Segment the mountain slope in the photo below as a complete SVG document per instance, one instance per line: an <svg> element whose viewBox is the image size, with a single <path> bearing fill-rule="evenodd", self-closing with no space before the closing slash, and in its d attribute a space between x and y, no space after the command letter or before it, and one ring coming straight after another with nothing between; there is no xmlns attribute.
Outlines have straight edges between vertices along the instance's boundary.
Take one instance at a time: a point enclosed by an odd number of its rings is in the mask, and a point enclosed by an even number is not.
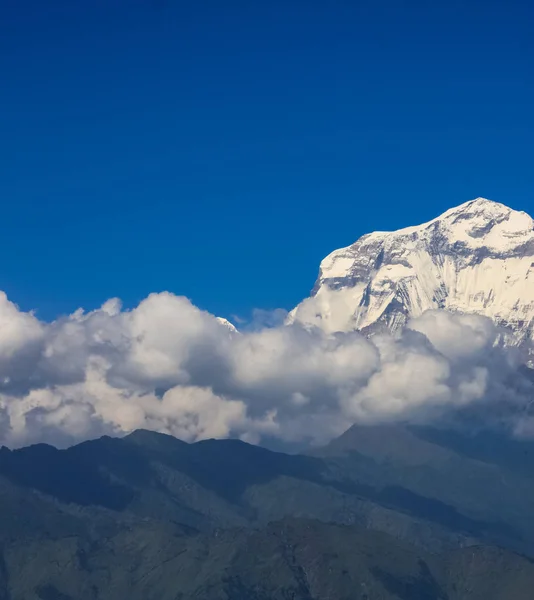
<svg viewBox="0 0 534 600"><path fill-rule="evenodd" d="M315 451L314 455L323 457L336 478L368 485L379 492L379 497L385 502L389 501L398 508L416 506L419 517L438 518L442 524L450 523L453 528L462 528L462 519L466 518L463 528L476 536L531 553L530 542L523 546L521 540L534 539L534 530L526 516L529 512L534 492L532 443L509 442L504 438L494 435L492 453L484 444L486 438L473 437L434 429L399 425L388 425L368 427L355 425L327 446ZM474 519L479 523L469 523L468 519ZM483 530L476 533L479 524Z"/></svg>
<svg viewBox="0 0 534 600"><path fill-rule="evenodd" d="M116 600L127 598L134 600L187 600L195 598L216 600L418 600L528 600L534 587L534 563L507 551L481 546L435 554L423 552L390 536L353 526L349 527L297 519L286 519L257 530L231 529L208 535L185 536L152 524L139 523L112 536L93 540L75 536L52 539L16 540L3 547L0 597L17 600Z"/></svg>
<svg viewBox="0 0 534 600"><path fill-rule="evenodd" d="M449 210L430 222L392 232L375 232L363 236L351 246L334 251L322 261L319 276L310 299L305 300L292 311L290 320L319 326L328 331L400 329L410 317L418 316L427 310L440 308L484 315L510 328L509 343L517 343L532 338L534 329L534 223L530 216L489 200L479 198Z"/></svg>

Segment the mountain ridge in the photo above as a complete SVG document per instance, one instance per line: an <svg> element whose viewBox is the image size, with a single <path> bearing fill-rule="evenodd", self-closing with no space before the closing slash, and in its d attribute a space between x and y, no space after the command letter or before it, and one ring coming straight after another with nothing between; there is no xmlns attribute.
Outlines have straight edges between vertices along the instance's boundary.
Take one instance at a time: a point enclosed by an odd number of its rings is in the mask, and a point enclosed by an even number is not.
<svg viewBox="0 0 534 600"><path fill-rule="evenodd" d="M507 461L486 451L472 452L470 440L450 440L435 432L398 426L353 427L330 445L307 455L281 454L237 440L209 440L187 443L165 434L140 429L123 438L102 437L62 450L40 444L17 450L3 449L0 453L0 596L9 600L181 599L293 600L375 600L487 600L530 599L534 577L534 530L530 517L534 496L532 477L533 451L519 472L507 469ZM507 458L516 461L520 447Z"/></svg>

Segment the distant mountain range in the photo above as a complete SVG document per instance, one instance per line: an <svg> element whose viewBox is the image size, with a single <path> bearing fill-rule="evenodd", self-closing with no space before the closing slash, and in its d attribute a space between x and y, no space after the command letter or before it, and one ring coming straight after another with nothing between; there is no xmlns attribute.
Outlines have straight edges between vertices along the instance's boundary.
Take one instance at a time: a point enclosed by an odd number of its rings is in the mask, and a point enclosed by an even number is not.
<svg viewBox="0 0 534 600"><path fill-rule="evenodd" d="M310 454L282 454L234 440L208 440L190 445L166 435L140 430L122 439L105 437L62 450L41 444L13 451L0 449L0 598L14 600L156 599L309 600L390 599L413 600L528 600L534 585L534 526L531 517L534 504L534 444L493 438L488 434L470 437L434 429L399 426L353 427L341 437Z"/></svg>
<svg viewBox="0 0 534 600"><path fill-rule="evenodd" d="M365 235L350 246L334 251L321 262L319 275L311 297L300 304L290 313L289 321L319 326L328 332L358 330L370 333L386 329L395 331L403 327L409 318L418 316L428 309L444 309L487 316L507 329L506 340L507 344L517 344L534 339L534 222L530 216L484 198L478 198L452 209L426 223L392 232L376 232Z"/></svg>

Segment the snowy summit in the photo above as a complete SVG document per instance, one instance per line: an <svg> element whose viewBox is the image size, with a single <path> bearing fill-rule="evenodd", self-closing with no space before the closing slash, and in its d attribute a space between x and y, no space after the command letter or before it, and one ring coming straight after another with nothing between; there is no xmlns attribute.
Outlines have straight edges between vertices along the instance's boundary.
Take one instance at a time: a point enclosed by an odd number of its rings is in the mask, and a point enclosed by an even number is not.
<svg viewBox="0 0 534 600"><path fill-rule="evenodd" d="M426 223L392 232L376 232L365 235L350 246L334 251L321 262L319 276L311 296L296 307L290 315L290 320L320 327L328 332L353 330L376 331L384 328L396 330L403 326L410 317L418 316L426 310L438 308L484 315L511 329L511 341L519 343L534 336L534 222L528 214L513 210L502 204L481 197L447 211L440 216Z"/></svg>

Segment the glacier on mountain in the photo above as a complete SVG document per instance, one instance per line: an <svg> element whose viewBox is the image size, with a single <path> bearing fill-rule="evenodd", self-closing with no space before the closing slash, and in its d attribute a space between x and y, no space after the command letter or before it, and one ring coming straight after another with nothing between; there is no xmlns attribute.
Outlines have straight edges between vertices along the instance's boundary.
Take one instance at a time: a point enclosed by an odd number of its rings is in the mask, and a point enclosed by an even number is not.
<svg viewBox="0 0 534 600"><path fill-rule="evenodd" d="M480 197L447 211L429 222L391 232L375 232L363 236L350 246L334 251L321 262L319 275L311 296L302 302L289 314L288 321L319 327L328 332L359 330L369 333L385 330L397 331L411 319L430 309L439 309L484 315L505 328L504 338L508 344L520 344L534 338L534 222L528 214L513 210L502 204Z"/></svg>

